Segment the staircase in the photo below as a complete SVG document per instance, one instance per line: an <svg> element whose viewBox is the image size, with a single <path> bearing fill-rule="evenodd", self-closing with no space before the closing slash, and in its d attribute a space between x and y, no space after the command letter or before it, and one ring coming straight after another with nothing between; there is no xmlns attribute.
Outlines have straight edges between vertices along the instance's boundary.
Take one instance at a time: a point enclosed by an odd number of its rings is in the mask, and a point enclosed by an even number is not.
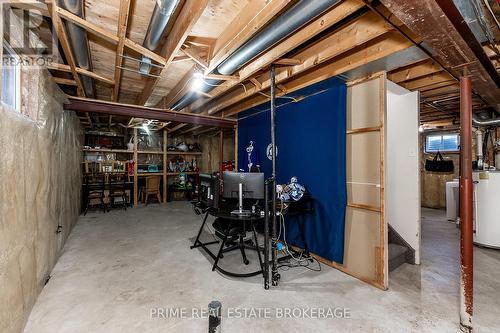
<svg viewBox="0 0 500 333"><path fill-rule="evenodd" d="M389 225L388 238L389 269L391 271L404 264L404 263L415 264L415 250L394 230L391 225Z"/></svg>

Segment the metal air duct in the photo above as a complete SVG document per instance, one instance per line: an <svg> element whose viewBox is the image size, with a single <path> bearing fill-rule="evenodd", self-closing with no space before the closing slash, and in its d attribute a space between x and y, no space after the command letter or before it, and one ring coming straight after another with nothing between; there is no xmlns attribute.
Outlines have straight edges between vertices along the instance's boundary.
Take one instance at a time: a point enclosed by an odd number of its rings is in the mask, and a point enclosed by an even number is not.
<svg viewBox="0 0 500 333"><path fill-rule="evenodd" d="M143 46L151 51L155 51L158 47L161 39L169 22L171 17L175 11L180 1L178 0L157 0L153 12L144 40ZM142 55L139 70L142 74L149 75L151 68L151 59Z"/></svg>
<svg viewBox="0 0 500 333"><path fill-rule="evenodd" d="M491 126L496 127L500 126L500 117L496 118L492 118L483 120L478 117L475 115L473 115L472 120L472 124L477 127Z"/></svg>
<svg viewBox="0 0 500 333"><path fill-rule="evenodd" d="M310 21L321 14L341 0L300 0L293 6L245 43L219 65L214 71L216 74L231 75L245 64L252 60L261 53L275 45L284 39ZM198 97L195 92L190 92L184 96L172 106L173 109L178 110L182 109L194 101ZM206 79L200 90L204 92L208 92L223 81Z"/></svg>
<svg viewBox="0 0 500 333"><path fill-rule="evenodd" d="M90 50L86 30L70 22L66 22L66 28L69 41L77 66L87 70L92 71L90 56ZM81 18L84 18L83 0L58 0L58 6ZM82 82L83 88L87 97L95 98L93 79L87 76L79 75Z"/></svg>

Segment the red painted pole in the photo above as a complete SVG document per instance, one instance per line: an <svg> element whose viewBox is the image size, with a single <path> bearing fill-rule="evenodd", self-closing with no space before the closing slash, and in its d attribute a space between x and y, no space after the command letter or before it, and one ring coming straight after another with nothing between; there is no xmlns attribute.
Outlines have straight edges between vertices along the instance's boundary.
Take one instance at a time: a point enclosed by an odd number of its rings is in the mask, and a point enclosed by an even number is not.
<svg viewBox="0 0 500 333"><path fill-rule="evenodd" d="M222 169L224 160L223 155L224 157L224 134L222 128L219 134L219 170L221 173L222 175Z"/></svg>
<svg viewBox="0 0 500 333"><path fill-rule="evenodd" d="M472 169L472 99L471 80L469 76L463 76L460 80L460 118L461 126L460 149L460 243L461 264L460 285L460 323L462 331L467 332L472 332L473 298L473 192Z"/></svg>

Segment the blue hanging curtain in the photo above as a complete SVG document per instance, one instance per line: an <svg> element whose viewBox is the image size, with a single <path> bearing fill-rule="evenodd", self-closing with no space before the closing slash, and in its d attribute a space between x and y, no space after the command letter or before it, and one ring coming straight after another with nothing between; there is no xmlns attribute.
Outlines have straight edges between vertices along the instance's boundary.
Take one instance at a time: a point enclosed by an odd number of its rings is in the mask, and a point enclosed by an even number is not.
<svg viewBox="0 0 500 333"><path fill-rule="evenodd" d="M345 215L347 198L346 191L346 86L340 79L332 78L294 93L295 96L310 96L297 102L293 102L289 99L279 99L276 117L277 155L277 184L287 184L292 176L298 177L298 182L306 187L313 197L314 212L299 218L304 218L305 238L310 251L324 258L343 264ZM256 156L266 177L271 176L271 162L266 155L266 149L270 142L270 123L269 102L240 114L238 124L238 142L242 143L238 148L239 166L246 165L246 149L251 140ZM303 248L298 228L298 223L287 218L286 225L286 242Z"/></svg>

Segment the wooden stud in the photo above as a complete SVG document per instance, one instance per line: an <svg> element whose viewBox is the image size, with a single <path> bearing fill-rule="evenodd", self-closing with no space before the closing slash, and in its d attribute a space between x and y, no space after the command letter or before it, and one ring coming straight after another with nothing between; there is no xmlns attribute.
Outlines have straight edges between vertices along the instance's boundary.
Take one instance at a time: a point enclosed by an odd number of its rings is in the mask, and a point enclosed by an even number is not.
<svg viewBox="0 0 500 333"><path fill-rule="evenodd" d="M163 146L164 144L163 151L163 203L167 203L168 180L167 178L168 168L168 160L167 162L168 154L167 156L168 150L168 133L166 129L164 129L163 132Z"/></svg>
<svg viewBox="0 0 500 333"><path fill-rule="evenodd" d="M235 167L236 171L240 170L238 168L238 124L237 122L234 128L234 151Z"/></svg>
<svg viewBox="0 0 500 333"><path fill-rule="evenodd" d="M388 277L384 276L386 263L385 262L385 243L387 240L387 233L385 219L385 162L386 158L385 149L385 134L386 102L386 72L381 72L379 79L379 106L380 136L380 178L379 182L380 184L379 188L380 192L380 219L379 250L381 254L380 257L380 274L377 280L380 284L385 286L387 289Z"/></svg>
<svg viewBox="0 0 500 333"><path fill-rule="evenodd" d="M134 167L134 206L138 206L138 129L134 127L133 131L134 141L134 149L133 153Z"/></svg>

